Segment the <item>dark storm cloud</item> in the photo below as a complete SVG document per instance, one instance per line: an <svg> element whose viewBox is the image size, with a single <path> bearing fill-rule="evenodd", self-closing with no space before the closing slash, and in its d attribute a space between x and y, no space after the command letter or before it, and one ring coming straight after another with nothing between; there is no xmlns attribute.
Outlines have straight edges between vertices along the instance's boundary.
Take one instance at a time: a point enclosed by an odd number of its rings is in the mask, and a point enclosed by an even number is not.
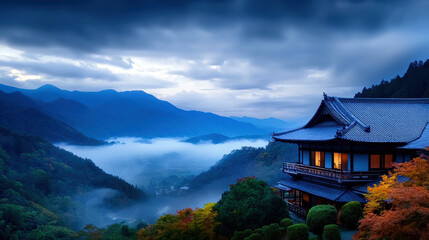
<svg viewBox="0 0 429 240"><path fill-rule="evenodd" d="M192 84L219 90L231 90L231 94L259 90L267 92L254 96L237 96L237 101L260 113L270 105L278 107L288 104L290 111L311 111L318 103L321 92L341 96L351 96L364 87L378 82L383 78L388 80L398 74L403 74L411 61L429 58L429 18L427 14L429 1L379 0L310 0L296 1L274 0L267 1L257 0L205 1L175 0L127 1L75 0L71 1L0 1L0 43L20 50L29 55L45 54L93 64L113 65L130 71L122 75L110 67L103 74L95 68L83 66L82 70L60 66L38 64L29 66L19 65L19 70L25 70L33 74L47 74L60 77L57 81L61 85L61 77L77 79L91 76L95 78L107 78L105 82L92 82L91 86L100 85L98 89L117 87L137 89L143 86L150 88L169 88L168 82L175 83L180 87L180 81L200 81ZM134 75L135 71L151 71L151 61L161 67L166 62L158 59L180 62L180 67L167 66L151 75ZM194 104L193 109L215 111L203 107L200 101L182 96L174 96L166 91L166 100L179 99ZM300 99L307 98L303 106L296 106L289 101L292 95ZM183 88L172 92L189 92L201 90L185 84ZM11 66L7 58L2 66ZM219 95L214 95L206 99L212 101ZM123 83L112 86L113 81ZM279 111L277 117L286 116ZM140 81L146 85L134 85ZM279 99L274 101L271 93ZM137 59L146 58L146 62Z"/></svg>
<svg viewBox="0 0 429 240"><path fill-rule="evenodd" d="M75 1L9 1L0 3L0 18L1 38L10 44L30 46L60 46L77 50L88 51L96 51L104 47L125 48L138 46L145 48L156 46L157 36L142 36L139 30L156 28L175 29L190 27L205 29L210 31L231 26L239 26L243 41L256 40L261 38L278 40L286 37L282 31L289 26L310 28L316 31L326 29L349 31L375 31L391 20L391 9L413 4L409 1L260 1L247 1L243 0L227 1L116 1L73 0Z"/></svg>

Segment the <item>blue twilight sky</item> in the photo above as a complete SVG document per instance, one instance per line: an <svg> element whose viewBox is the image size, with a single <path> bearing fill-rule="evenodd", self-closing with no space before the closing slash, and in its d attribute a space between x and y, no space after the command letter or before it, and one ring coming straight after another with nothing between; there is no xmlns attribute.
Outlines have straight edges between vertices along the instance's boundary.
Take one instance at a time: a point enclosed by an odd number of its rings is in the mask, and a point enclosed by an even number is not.
<svg viewBox="0 0 429 240"><path fill-rule="evenodd" d="M34 0L0 1L0 83L25 88L35 88L47 83L69 90L93 91L106 89L125 90L143 90L184 109L193 109L212 112L226 116L276 117L287 120L312 115L322 98L322 91L332 95L353 97L354 93L367 86L377 83L383 78L389 80L398 74L402 75L411 61L429 59L429 1L397 0L374 1L368 0L284 1L270 0L193 1L179 0L122 1L104 0L40 1Z"/></svg>

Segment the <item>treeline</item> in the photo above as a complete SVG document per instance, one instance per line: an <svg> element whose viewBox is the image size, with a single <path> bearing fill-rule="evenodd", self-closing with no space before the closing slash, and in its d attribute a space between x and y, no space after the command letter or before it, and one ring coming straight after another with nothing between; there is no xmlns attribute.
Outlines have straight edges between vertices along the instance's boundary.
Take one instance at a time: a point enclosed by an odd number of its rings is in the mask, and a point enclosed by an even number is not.
<svg viewBox="0 0 429 240"><path fill-rule="evenodd" d="M39 137L20 135L0 126L0 239L51 239L75 237L77 233L72 230L80 227L81 218L85 209L73 198L99 188L105 188L112 189L114 193L104 198L105 207L116 208L127 206L145 197L142 191L119 178L106 173L89 160L80 158L64 150L57 148L47 141ZM41 237L46 235L50 237Z"/></svg>
<svg viewBox="0 0 429 240"><path fill-rule="evenodd" d="M410 63L407 71L401 78L399 75L390 81L382 80L380 84L374 85L369 88L364 87L362 91L355 94L355 98L429 98L429 60L426 60L426 62L421 61L417 61Z"/></svg>
<svg viewBox="0 0 429 240"><path fill-rule="evenodd" d="M241 149L232 151L231 153L226 155L207 171L200 174L189 182L190 189L199 189L210 184L214 185L223 186L234 183L237 179L249 176L255 176L271 185L276 183L280 179L282 174L279 170L282 166L283 162L298 162L297 146L293 144L282 143L278 142L270 142L265 148L243 147Z"/></svg>

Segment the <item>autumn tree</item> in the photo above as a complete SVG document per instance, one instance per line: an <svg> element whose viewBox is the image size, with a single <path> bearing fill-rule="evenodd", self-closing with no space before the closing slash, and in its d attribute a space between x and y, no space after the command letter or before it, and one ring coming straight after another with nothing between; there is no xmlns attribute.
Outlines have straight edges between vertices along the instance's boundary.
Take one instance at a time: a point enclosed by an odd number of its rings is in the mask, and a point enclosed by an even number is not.
<svg viewBox="0 0 429 240"><path fill-rule="evenodd" d="M200 240L198 239L216 240L216 235L214 231L218 223L215 221L216 213L213 209L214 203L209 203L203 208L194 210L190 208L177 211L177 215L165 215L160 217L155 224L151 225L141 230L137 233L140 240L188 240Z"/></svg>
<svg viewBox="0 0 429 240"><path fill-rule="evenodd" d="M429 239L429 167L428 156L422 155L406 163L396 164L393 172L383 176L380 184L372 187L368 187L368 194L365 196L368 201L364 208L364 217L360 222L359 231L354 237L355 240L367 239L372 240L386 239L393 240L418 240Z"/></svg>

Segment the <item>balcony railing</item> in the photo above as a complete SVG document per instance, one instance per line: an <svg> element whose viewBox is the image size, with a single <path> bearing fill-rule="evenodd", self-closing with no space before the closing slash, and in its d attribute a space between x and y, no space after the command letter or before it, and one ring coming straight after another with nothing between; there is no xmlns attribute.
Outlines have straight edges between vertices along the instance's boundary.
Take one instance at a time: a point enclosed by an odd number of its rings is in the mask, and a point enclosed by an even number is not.
<svg viewBox="0 0 429 240"><path fill-rule="evenodd" d="M368 181L376 180L380 175L388 173L386 170L376 171L364 171L366 172L358 171L345 171L337 169L332 169L306 165L295 163L286 163L286 161L283 165L283 172L294 175L305 175L315 177L323 178L333 180L340 182Z"/></svg>
<svg viewBox="0 0 429 240"><path fill-rule="evenodd" d="M287 209L292 212L296 214L298 216L304 219L305 219L309 211L299 206L294 204L287 201L286 200Z"/></svg>

